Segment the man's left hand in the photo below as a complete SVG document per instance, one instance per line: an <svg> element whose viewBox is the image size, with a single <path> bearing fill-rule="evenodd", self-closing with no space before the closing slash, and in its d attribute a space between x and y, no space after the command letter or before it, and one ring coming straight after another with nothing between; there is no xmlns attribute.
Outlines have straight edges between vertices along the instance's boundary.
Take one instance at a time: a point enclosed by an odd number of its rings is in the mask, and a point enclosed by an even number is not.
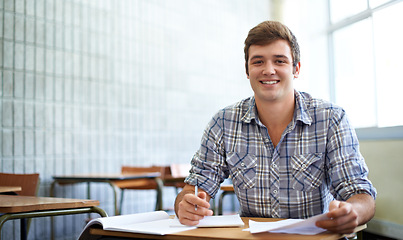
<svg viewBox="0 0 403 240"><path fill-rule="evenodd" d="M353 204L345 202L335 200L330 203L329 207L329 211L326 216L330 218L329 220L323 220L316 223L317 226L328 230L332 232L345 233L353 233L354 229L358 226L358 214L353 207Z"/></svg>
<svg viewBox="0 0 403 240"><path fill-rule="evenodd" d="M351 197L346 201L340 201L336 200L332 201L329 205L329 211L327 215L330 219L316 222L316 226L326 229L332 232L335 232L345 234L353 233L355 228L360 225L367 223L374 215L375 211L375 201L370 195L366 194L356 194Z"/></svg>

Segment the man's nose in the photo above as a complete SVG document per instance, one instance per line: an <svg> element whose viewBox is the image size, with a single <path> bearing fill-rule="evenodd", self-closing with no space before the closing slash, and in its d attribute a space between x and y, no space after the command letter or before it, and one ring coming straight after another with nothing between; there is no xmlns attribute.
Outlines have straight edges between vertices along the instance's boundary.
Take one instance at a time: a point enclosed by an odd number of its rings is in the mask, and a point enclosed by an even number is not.
<svg viewBox="0 0 403 240"><path fill-rule="evenodd" d="M262 73L266 75L274 75L276 71L275 68L275 67L272 63L268 62L264 65L263 70L263 72Z"/></svg>

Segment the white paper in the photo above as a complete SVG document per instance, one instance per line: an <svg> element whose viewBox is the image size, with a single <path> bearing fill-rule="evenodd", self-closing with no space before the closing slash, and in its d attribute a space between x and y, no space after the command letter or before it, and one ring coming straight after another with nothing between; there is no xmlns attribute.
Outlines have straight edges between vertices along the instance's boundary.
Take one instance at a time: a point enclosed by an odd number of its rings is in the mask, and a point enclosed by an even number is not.
<svg viewBox="0 0 403 240"><path fill-rule="evenodd" d="M244 226L244 223L238 214L234 215L230 215L214 216L207 216L200 220L198 225L195 226L198 227L240 227ZM181 224L177 218L175 218L176 222L172 222L172 226L186 226Z"/></svg>
<svg viewBox="0 0 403 240"><path fill-rule="evenodd" d="M329 219L326 214L322 214L306 219L290 219L273 222L258 222L249 220L249 228L248 230L252 233L268 232L279 233L299 234L308 235L314 235L326 231L325 229L320 228L315 225L316 221Z"/></svg>
<svg viewBox="0 0 403 240"><path fill-rule="evenodd" d="M106 230L109 228L119 228L125 225L138 223L149 222L164 219L169 219L169 215L166 212L162 211L156 211L152 212L140 213L135 214L121 215L102 218L93 219L89 224L92 222L99 223L102 225L104 230Z"/></svg>
<svg viewBox="0 0 403 240"><path fill-rule="evenodd" d="M162 235L175 233L183 231L195 229L197 227L193 226L187 226L183 225L179 226L173 226L173 223L177 220L173 219L164 219L160 220L155 221L138 223L122 225L118 227L112 227L104 228L104 230L118 231L125 232L142 233L149 234Z"/></svg>
<svg viewBox="0 0 403 240"><path fill-rule="evenodd" d="M214 216L207 216L203 218L205 219L200 220L198 225L196 226L199 227L240 227L244 226L244 223L238 214L234 215L230 215Z"/></svg>

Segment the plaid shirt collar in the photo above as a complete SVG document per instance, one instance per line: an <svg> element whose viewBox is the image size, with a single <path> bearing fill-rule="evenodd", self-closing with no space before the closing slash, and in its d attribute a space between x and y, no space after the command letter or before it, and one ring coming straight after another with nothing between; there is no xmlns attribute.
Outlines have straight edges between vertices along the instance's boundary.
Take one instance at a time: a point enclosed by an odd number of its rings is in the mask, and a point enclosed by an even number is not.
<svg viewBox="0 0 403 240"><path fill-rule="evenodd" d="M309 113L310 102L309 100L311 99L306 99L307 97L303 95L299 92L295 90L294 93L296 101L296 103L294 113L294 121L300 121L307 125L311 125L312 123L312 119ZM258 117L256 104L254 95L253 97L249 98L249 102L247 105L248 107L242 117L241 120L246 123L251 123L252 120L259 122Z"/></svg>

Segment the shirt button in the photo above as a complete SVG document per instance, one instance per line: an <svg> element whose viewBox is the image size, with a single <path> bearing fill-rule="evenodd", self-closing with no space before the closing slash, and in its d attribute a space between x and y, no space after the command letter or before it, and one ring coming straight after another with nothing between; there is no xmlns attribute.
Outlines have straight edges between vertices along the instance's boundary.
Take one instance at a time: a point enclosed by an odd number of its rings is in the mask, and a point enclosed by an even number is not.
<svg viewBox="0 0 403 240"><path fill-rule="evenodd" d="M276 194L277 194L278 191L277 190L273 190L273 193Z"/></svg>
<svg viewBox="0 0 403 240"><path fill-rule="evenodd" d="M273 169L274 168L277 168L277 165L276 164L272 164Z"/></svg>
<svg viewBox="0 0 403 240"><path fill-rule="evenodd" d="M241 165L243 167L245 167L245 163L242 162Z"/></svg>

